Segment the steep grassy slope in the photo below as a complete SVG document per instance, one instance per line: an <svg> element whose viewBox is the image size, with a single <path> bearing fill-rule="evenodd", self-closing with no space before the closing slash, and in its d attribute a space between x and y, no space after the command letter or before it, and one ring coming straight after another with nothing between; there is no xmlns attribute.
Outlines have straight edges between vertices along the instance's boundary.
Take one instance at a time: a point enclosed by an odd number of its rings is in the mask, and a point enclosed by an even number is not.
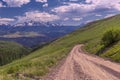
<svg viewBox="0 0 120 80"><path fill-rule="evenodd" d="M0 67L0 71L1 79L3 78L5 80L11 80L17 78L22 78L22 80L25 80L21 77L27 78L29 79L30 77L41 76L45 75L49 70L50 67L54 65L60 60L68 54L68 53L74 45L84 43L86 45L85 48L89 52L94 54L98 52L101 47L100 43L101 37L102 39L103 34L107 29L112 28L120 28L120 15L117 15L117 16L110 18L94 22L87 25L85 27L78 30L61 38L42 48L38 50L37 50L26 57L23 58L19 60L13 62L7 65ZM103 54L100 55L104 57L109 57L114 60L119 61L120 61L120 42L117 43L117 44L106 50L107 51ZM8 74L12 74L12 77L10 77L10 75L7 77L6 77ZM19 74L25 76L18 76Z"/></svg>
<svg viewBox="0 0 120 80"><path fill-rule="evenodd" d="M17 43L13 42L1 41L0 42L0 65L4 65L18 58L22 58L21 57L28 54L29 50L21 45Z"/></svg>

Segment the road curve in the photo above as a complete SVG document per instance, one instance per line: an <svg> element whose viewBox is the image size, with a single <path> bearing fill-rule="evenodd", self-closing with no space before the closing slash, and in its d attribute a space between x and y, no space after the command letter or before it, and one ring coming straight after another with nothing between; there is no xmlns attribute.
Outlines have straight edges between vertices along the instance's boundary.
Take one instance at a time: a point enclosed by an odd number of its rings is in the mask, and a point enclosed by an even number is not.
<svg viewBox="0 0 120 80"><path fill-rule="evenodd" d="M85 53L85 52L81 49L82 45L76 45L71 51L67 58L66 59L62 65L61 63L61 67L60 67L53 72L51 72L55 74L53 75L48 76L45 80L120 80L120 64L115 63L107 60L105 60L101 58L93 56L86 54Z"/></svg>

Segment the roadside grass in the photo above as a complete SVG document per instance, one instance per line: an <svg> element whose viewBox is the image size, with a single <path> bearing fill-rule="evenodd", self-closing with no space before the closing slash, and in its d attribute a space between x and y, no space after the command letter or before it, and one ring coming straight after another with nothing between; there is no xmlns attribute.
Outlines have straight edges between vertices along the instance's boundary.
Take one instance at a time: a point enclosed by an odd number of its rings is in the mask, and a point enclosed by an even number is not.
<svg viewBox="0 0 120 80"><path fill-rule="evenodd" d="M87 45L83 48L87 49L85 50L93 54L96 54L99 50L101 48L100 41L105 31L109 29L110 28L120 28L120 15L117 15L117 16L102 20L96 21L87 25L86 26L67 35L45 46L40 49L37 50L33 52L29 55L21 59L15 61L9 64L0 67L0 76L1 76L5 78L1 79L0 80L9 80L9 76L11 78L13 78L10 80L16 80L17 77L17 79L21 77L18 77L14 76L17 73L30 75L28 76L41 76L45 75L49 72L51 67L57 64L58 60L59 61L66 56L73 47L78 44L83 44ZM119 47L120 49L120 43L118 43L106 51L106 52L100 55L103 57L108 57L112 59L112 60L119 61L120 59L120 52ZM14 75L11 77L10 76L10 75ZM28 78L30 77L25 78L28 79ZM113 54L114 51L114 56ZM24 80L26 79L21 79Z"/></svg>
<svg viewBox="0 0 120 80"><path fill-rule="evenodd" d="M119 42L111 47L106 51L102 54L100 55L101 57L110 58L114 61L120 62L120 40Z"/></svg>

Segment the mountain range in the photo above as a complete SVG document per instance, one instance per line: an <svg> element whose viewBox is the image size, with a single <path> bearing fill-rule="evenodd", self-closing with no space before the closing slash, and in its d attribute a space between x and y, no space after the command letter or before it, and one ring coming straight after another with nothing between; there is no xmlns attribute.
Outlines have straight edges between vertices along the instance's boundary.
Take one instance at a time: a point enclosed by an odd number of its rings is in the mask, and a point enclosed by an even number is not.
<svg viewBox="0 0 120 80"><path fill-rule="evenodd" d="M58 24L48 23L50 22L44 23L46 22L42 23L44 22L35 22L31 21L29 22L21 23L13 25L0 25L0 40L10 41L14 41L19 43L25 46L30 47L34 47L34 46L39 44L39 45L43 44L47 42L49 42L69 33L77 29L78 28L80 27L78 26L66 26Z"/></svg>

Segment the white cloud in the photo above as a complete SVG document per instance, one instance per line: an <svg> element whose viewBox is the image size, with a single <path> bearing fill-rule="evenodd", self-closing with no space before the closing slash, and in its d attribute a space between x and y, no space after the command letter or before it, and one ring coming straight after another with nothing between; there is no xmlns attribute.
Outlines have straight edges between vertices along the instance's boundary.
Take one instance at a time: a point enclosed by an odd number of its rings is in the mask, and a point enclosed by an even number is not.
<svg viewBox="0 0 120 80"><path fill-rule="evenodd" d="M46 3L48 1L46 0L36 0L36 2Z"/></svg>
<svg viewBox="0 0 120 80"><path fill-rule="evenodd" d="M84 18L72 18L72 20L77 21L79 21L83 19Z"/></svg>
<svg viewBox="0 0 120 80"><path fill-rule="evenodd" d="M86 3L90 3L94 5L95 5L96 8L99 8L97 7L102 8L106 8L113 9L120 10L120 0L86 0Z"/></svg>
<svg viewBox="0 0 120 80"><path fill-rule="evenodd" d="M12 18L0 18L0 26L2 24L6 24L6 25L16 20Z"/></svg>
<svg viewBox="0 0 120 80"><path fill-rule="evenodd" d="M89 20L85 22L85 24L93 22L95 20Z"/></svg>
<svg viewBox="0 0 120 80"><path fill-rule="evenodd" d="M42 5L44 6L42 7L48 7L48 3L46 3Z"/></svg>
<svg viewBox="0 0 120 80"><path fill-rule="evenodd" d="M119 11L120 11L120 0L86 0L86 2L85 0L86 4L80 3L69 3L71 2L65 3L67 5L64 5L57 7L52 10L53 11L57 13L62 13L69 12L75 10L79 11L80 13L80 11L83 12L87 12L92 11L96 9L102 8L115 9Z"/></svg>
<svg viewBox="0 0 120 80"><path fill-rule="evenodd" d="M9 7L21 7L21 6L30 2L30 0L4 0L2 1L6 2Z"/></svg>
<svg viewBox="0 0 120 80"><path fill-rule="evenodd" d="M0 8L3 7L7 7L1 3L3 2L0 2Z"/></svg>
<svg viewBox="0 0 120 80"><path fill-rule="evenodd" d="M3 7L2 3L0 1L0 7Z"/></svg>
<svg viewBox="0 0 120 80"><path fill-rule="evenodd" d="M67 17L63 19L65 20L63 21L66 21L70 19Z"/></svg>
<svg viewBox="0 0 120 80"><path fill-rule="evenodd" d="M88 18L92 18L90 19L95 20L95 18L105 16L102 14L104 14L113 13L109 11L113 11L117 12L120 11L120 0L83 0L86 2L84 3L77 2L76 4L74 1L78 1L76 0L71 0L72 2L64 2L63 5L53 8L51 11L55 13L59 16L60 16L60 18L64 21L68 21L64 18L68 17L69 19L69 21L77 22L81 20L79 17L86 18L86 17ZM85 23L87 23L92 21L88 21ZM102 12L103 10L103 13ZM93 16L95 17L92 17ZM77 17L79 18L76 18ZM86 19L85 20L86 22Z"/></svg>
<svg viewBox="0 0 120 80"><path fill-rule="evenodd" d="M104 18L108 18L114 16L116 14L109 14L104 17Z"/></svg>
<svg viewBox="0 0 120 80"><path fill-rule="evenodd" d="M14 19L10 18L0 18L0 21L14 21Z"/></svg>
<svg viewBox="0 0 120 80"><path fill-rule="evenodd" d="M70 1L74 1L72 2L76 1L80 1L78 0L68 0Z"/></svg>
<svg viewBox="0 0 120 80"><path fill-rule="evenodd" d="M100 14L95 14L95 16L99 17L103 16Z"/></svg>
<svg viewBox="0 0 120 80"><path fill-rule="evenodd" d="M57 15L51 14L45 12L35 11L29 11L31 12L27 12L23 15L25 16L17 16L18 20L18 22L24 22L29 21L42 22L49 22L54 21L59 19L59 17Z"/></svg>
<svg viewBox="0 0 120 80"><path fill-rule="evenodd" d="M43 6L44 7L48 7L48 5L47 0L36 0L36 2L39 2L44 3Z"/></svg>
<svg viewBox="0 0 120 80"><path fill-rule="evenodd" d="M52 9L53 12L60 13L64 13L72 11L76 11L74 10L81 12L87 12L95 9L94 5L90 4L92 5L84 4L73 3L69 3L66 5L62 6Z"/></svg>

